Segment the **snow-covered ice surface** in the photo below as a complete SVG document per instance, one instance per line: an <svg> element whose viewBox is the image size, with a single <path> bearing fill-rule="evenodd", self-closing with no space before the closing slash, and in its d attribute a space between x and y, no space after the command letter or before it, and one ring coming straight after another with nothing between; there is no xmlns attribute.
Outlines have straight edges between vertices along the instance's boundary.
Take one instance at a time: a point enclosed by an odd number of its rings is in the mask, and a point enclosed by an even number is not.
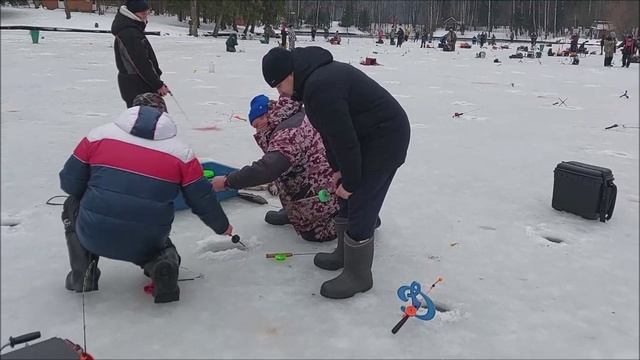
<svg viewBox="0 0 640 360"><path fill-rule="evenodd" d="M383 225L376 233L373 290L344 301L326 300L319 295L320 284L338 274L315 268L311 256L297 256L280 263L264 259L267 251L309 252L332 249L334 244L305 243L288 227L273 227L262 221L265 212L278 206L277 199L265 194L271 206L260 206L232 198L222 205L250 250L243 250L214 233L188 212L177 212L172 234L188 274L204 273L204 278L181 283L181 301L157 306L142 289L148 280L134 265L101 258L100 291L86 294L87 348L96 358L257 357L285 358L512 357L638 358L639 276L638 263L639 173L638 128L602 129L614 123L638 126L639 64L621 70L619 51L614 57L615 68L602 68L603 56L582 57L579 66L565 65L565 58L507 59L514 50L488 50L486 59L473 58L477 48L446 53L409 42L401 48L374 45L372 39L346 39L341 47L300 37L299 46L319 45L330 49L337 60L351 63L385 86L405 108L413 126L407 163L399 170L381 213ZM50 196L62 194L57 174L78 141L92 128L115 118L124 108L117 89L111 34L43 32L40 44L33 46L27 31L1 31L1 162L2 166L1 339L40 329L44 338L58 336L82 343L81 297L64 289L63 283L69 267L59 207L43 204ZM232 115L246 116L250 99L258 93L275 94L263 81L259 61L272 46L241 40L238 53L225 53L224 38L191 38L168 18L152 17L147 30L161 30L167 36L151 37L165 80L188 115L188 123L172 98L165 99L183 137L202 156L239 167L261 156L249 126ZM612 168L619 191L614 217L606 224L555 211L550 207L555 164L569 159ZM401 316L396 290L414 280L430 285L439 275L445 279L430 295L444 309L429 323L411 319L397 335L389 332ZM113 15L74 14L66 22L63 11L2 8L2 24L29 24L92 28L95 22L108 29ZM358 60L375 52L381 67L361 67ZM218 130L198 131L191 128L214 125ZM561 97L567 105L552 105ZM627 90L630 99L618 97Z"/></svg>

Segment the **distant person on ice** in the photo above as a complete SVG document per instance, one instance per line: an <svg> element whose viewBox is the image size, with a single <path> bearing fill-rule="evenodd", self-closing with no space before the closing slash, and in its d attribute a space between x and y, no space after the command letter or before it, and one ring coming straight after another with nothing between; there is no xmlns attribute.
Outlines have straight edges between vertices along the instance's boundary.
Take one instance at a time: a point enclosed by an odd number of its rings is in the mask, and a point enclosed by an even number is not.
<svg viewBox="0 0 640 360"><path fill-rule="evenodd" d="M446 46L444 50L445 51L455 51L455 45L457 41L457 36L453 28L450 28L449 31L446 36Z"/></svg>
<svg viewBox="0 0 640 360"><path fill-rule="evenodd" d="M164 96L169 93L169 89L160 78L162 72L159 67L157 59L152 47L144 33L147 22L149 10L148 0L127 0L125 5L121 6L112 23L111 32L115 36L114 45L115 59L118 71L118 84L121 96L128 108L132 107L133 99L140 94L152 92Z"/></svg>
<svg viewBox="0 0 640 360"><path fill-rule="evenodd" d="M236 52L236 50L235 46L239 45L238 44L237 40L237 36L235 33L231 33L225 43L227 52Z"/></svg>
<svg viewBox="0 0 640 360"><path fill-rule="evenodd" d="M323 284L320 291L322 296L338 299L351 297L357 293L368 291L373 286L372 267L374 244L373 237L380 210L397 169L404 163L409 143L410 129L408 118L402 107L390 93L360 70L348 64L334 61L330 52L320 47L304 47L291 52L278 48L271 49L262 59L263 76L268 85L277 89L281 96L290 96L302 100L309 120L322 136L329 164L337 173L335 177L335 195L341 198L340 211L335 221L347 225L338 229L338 245L334 252L317 254L314 259L315 266L329 270L345 269L338 277Z"/></svg>
<svg viewBox="0 0 640 360"><path fill-rule="evenodd" d="M285 23L283 22L281 25L281 46L286 49L287 47L287 38L288 32L287 32Z"/></svg>
<svg viewBox="0 0 640 360"><path fill-rule="evenodd" d="M636 42L631 34L627 34L621 43L618 47L622 49L622 67L626 67L628 68L631 62L631 57L635 54L636 50Z"/></svg>
<svg viewBox="0 0 640 360"><path fill-rule="evenodd" d="M616 42L610 34L609 34L604 41L603 47L604 49L604 67L608 67L612 66L612 62L616 45Z"/></svg>
<svg viewBox="0 0 640 360"><path fill-rule="evenodd" d="M334 218L339 209L338 198L333 195L328 202L321 202L317 194L323 189L333 190L332 176L334 172L328 162L321 136L306 117L302 107L302 103L287 97L280 97L278 101L270 101L265 95L259 95L252 100L249 121L256 130L254 138L264 153L261 159L226 176L214 176L213 183L215 191L221 191L226 188L239 189L275 182L283 208L279 211L268 211L264 221L273 225L292 224L297 233L307 241L320 242L334 240L336 236L336 226Z"/></svg>
<svg viewBox="0 0 640 360"><path fill-rule="evenodd" d="M176 125L166 112L166 106L160 94L148 93L135 98L133 107L126 110L113 122L95 128L79 143L59 174L61 187L69 196L63 205L62 220L64 224L71 270L66 277L65 287L71 291L82 292L85 279L85 291L97 291L100 271L97 267L99 256L130 262L143 268L146 275L152 278L154 285L153 296L156 303L179 301L178 277L180 258L169 237L174 216L173 201L180 190L194 214L218 234L231 235L233 229L219 204L212 186L203 176L202 167L191 149L176 138Z"/></svg>
<svg viewBox="0 0 640 360"><path fill-rule="evenodd" d="M295 49L295 43L297 39L295 31L293 26L291 24L289 27L288 39L289 41L289 50L291 50Z"/></svg>
<svg viewBox="0 0 640 360"><path fill-rule="evenodd" d="M401 47L405 39L405 35L404 31L401 26L398 28L397 35L397 43L396 47Z"/></svg>

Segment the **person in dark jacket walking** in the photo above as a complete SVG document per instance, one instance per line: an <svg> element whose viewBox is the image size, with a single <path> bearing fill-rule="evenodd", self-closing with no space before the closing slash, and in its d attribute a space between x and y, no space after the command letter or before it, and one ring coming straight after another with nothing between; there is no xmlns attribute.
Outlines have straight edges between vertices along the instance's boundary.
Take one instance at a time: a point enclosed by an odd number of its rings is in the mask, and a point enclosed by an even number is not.
<svg viewBox="0 0 640 360"><path fill-rule="evenodd" d="M312 41L315 41L315 37L316 37L317 30L315 26L312 26L311 31L311 35Z"/></svg>
<svg viewBox="0 0 640 360"><path fill-rule="evenodd" d="M174 215L173 201L180 190L194 214L218 234L232 235L233 229L219 203L211 185L203 176L202 167L191 149L176 138L176 125L166 112L166 106L160 94L150 93L137 96L133 102L135 106L126 110L113 122L97 127L81 140L59 174L61 189L70 195L64 203L62 215L71 269L66 278L65 288L77 292L98 290L100 271L97 267L99 256L130 262L140 266L154 282L153 296L156 303L179 301L178 277L180 258L169 237Z"/></svg>
<svg viewBox="0 0 640 360"><path fill-rule="evenodd" d="M359 292L366 292L374 285L371 270L373 258L373 235L380 210L397 169L405 160L409 143L410 129L408 118L404 110L392 95L375 81L353 66L334 60L330 52L319 47L306 47L290 52L272 48L262 59L263 76L268 85L277 89L281 96L292 96L296 99L302 99L309 120L322 136L329 163L336 172L335 195L341 198L341 208L335 223L342 221L347 224L346 229L338 229L338 246L332 253L318 253L313 262L320 268L334 270L345 267L339 276L322 284L320 294L329 298L348 298Z"/></svg>
<svg viewBox="0 0 640 360"><path fill-rule="evenodd" d="M144 33L149 9L148 0L128 0L125 5L120 6L112 24L111 33L115 36L114 43L114 49L116 65L118 70L118 84L121 96L128 108L132 107L133 100L137 95L151 92L165 96L171 91L160 78L162 72L159 67L157 59L152 47Z"/></svg>
<svg viewBox="0 0 640 360"><path fill-rule="evenodd" d="M274 182L278 190L278 195L283 206L283 210L266 212L265 221L274 225L292 224L297 233L305 240L317 242L329 241L336 238L336 226L333 218L339 210L338 197L332 196L326 201L319 199L318 193L324 190L333 190L332 176L334 172L328 162L321 136L306 117L300 102L287 97L281 97L276 101L270 101L265 95L259 95L252 100L249 121L256 130L254 138L264 152L264 156L259 160L225 176L215 176L212 182L216 191L221 191L227 188L240 189Z"/></svg>

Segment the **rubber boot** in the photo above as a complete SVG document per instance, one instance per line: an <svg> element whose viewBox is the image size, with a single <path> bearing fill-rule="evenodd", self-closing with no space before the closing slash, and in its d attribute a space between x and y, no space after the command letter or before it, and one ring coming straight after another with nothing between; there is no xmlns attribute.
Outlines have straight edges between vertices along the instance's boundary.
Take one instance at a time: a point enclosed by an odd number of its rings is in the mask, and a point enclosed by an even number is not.
<svg viewBox="0 0 640 360"><path fill-rule="evenodd" d="M180 258L175 247L169 241L169 245L162 250L155 258L144 265L144 272L150 275L154 285L152 294L154 298L154 303L164 303L178 301L180 292L178 285L178 275L180 262Z"/></svg>
<svg viewBox="0 0 640 360"><path fill-rule="evenodd" d="M341 269L344 265L344 238L348 220L342 217L336 217L334 221L335 221L336 232L338 241L336 249L332 252L328 253L323 252L317 253L314 257L314 264L318 267L327 270L336 270Z"/></svg>
<svg viewBox="0 0 640 360"><path fill-rule="evenodd" d="M98 280L100 276L100 271L97 266L99 257L85 249L80 242L75 231L75 222L81 201L70 195L65 201L63 205L63 211L61 217L64 226L70 266L71 270L68 274L65 280L65 288L71 291L79 292L83 292L83 287L86 292L98 290Z"/></svg>
<svg viewBox="0 0 640 360"><path fill-rule="evenodd" d="M70 232L65 234L68 250L71 269L66 278L65 283L66 289L77 292L83 292L83 284L85 292L95 291L99 290L98 286L98 282L100 275L100 271L97 267L99 257L91 253L82 246L75 232Z"/></svg>
<svg viewBox="0 0 640 360"><path fill-rule="evenodd" d="M278 211L268 211L265 216L265 221L270 224L273 225L283 225L290 224L290 219L289 219L285 209L283 208Z"/></svg>
<svg viewBox="0 0 640 360"><path fill-rule="evenodd" d="M335 299L342 299L351 297L359 292L365 292L372 288L373 282L371 269L373 258L373 237L360 242L351 239L348 234L345 234L344 246L344 270L339 276L322 284L320 294L325 297Z"/></svg>

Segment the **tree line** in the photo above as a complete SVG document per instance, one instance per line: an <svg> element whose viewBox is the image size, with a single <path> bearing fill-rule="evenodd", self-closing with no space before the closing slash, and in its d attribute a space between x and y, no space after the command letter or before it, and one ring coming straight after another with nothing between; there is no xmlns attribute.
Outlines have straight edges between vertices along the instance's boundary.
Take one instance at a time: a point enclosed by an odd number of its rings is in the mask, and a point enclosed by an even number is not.
<svg viewBox="0 0 640 360"><path fill-rule="evenodd" d="M401 24L425 28L429 31L444 27L446 20L453 21L461 31L481 29L491 31L495 26L508 27L517 34L532 32L541 34L560 35L566 29L589 28L595 20L610 21L619 32L638 32L640 12L640 1L634 0L148 0L155 14L177 16L178 20L190 23L189 34L196 36L201 23L214 23L213 36L217 35L219 31L230 29L237 31L240 25L245 26L244 32L254 32L255 26L270 25L276 28L283 22L292 26L313 25L319 28L329 27L333 21L339 21L341 26L358 28L363 31L373 31L391 24ZM104 7L121 5L124 0L93 0L99 10ZM12 5L38 4L38 0L4 0Z"/></svg>

